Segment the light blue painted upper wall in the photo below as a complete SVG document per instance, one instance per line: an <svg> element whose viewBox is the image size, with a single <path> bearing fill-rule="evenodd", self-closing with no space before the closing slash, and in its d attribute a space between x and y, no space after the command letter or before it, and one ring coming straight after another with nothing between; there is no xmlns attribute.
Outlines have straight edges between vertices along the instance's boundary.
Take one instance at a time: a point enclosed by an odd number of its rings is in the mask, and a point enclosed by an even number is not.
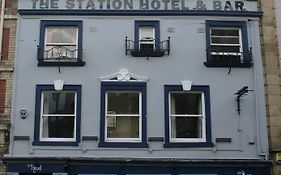
<svg viewBox="0 0 281 175"><path fill-rule="evenodd" d="M265 113L262 65L258 19L249 20L244 17L216 17L168 16L134 16L49 16L36 16L20 16L17 27L17 46L14 81L11 144L11 156L21 156L94 157L130 157L153 158L166 157L200 159L227 159L231 157L235 159L244 159L248 158L259 159L261 154L268 154ZM149 78L147 85L147 137L164 137L164 85L172 84L179 85L182 80L192 80L194 85L210 85L212 142L216 145L210 148L182 148L164 149L161 142L151 142L149 148L115 149L98 148L96 141L82 141L78 147L32 146L34 131L35 91L36 84L52 84L55 79L62 79L67 84L82 84L81 136L100 136L100 78L117 72L122 68L126 68L132 73ZM205 20L247 21L248 41L253 50L253 68L233 68L228 75L229 68L208 68L203 64L206 60L206 49ZM61 73L58 72L58 67L37 67L37 45L39 44L40 20L83 20L83 60L87 63L82 67L61 67ZM134 39L134 20L160 20L160 36L162 41L171 36L171 54L158 58L142 58L125 55L125 45L124 41L126 36L130 39ZM249 86L253 91L241 99L241 116L236 112L237 106L234 93L244 86ZM19 117L18 113L22 109L27 109L29 113L28 117L24 120ZM14 141L12 136L29 136L31 141ZM232 143L215 143L215 138L232 138ZM20 2L20 8L28 8L26 0ZM252 135L256 144L249 144L249 139ZM242 1L252 5L257 3Z"/></svg>

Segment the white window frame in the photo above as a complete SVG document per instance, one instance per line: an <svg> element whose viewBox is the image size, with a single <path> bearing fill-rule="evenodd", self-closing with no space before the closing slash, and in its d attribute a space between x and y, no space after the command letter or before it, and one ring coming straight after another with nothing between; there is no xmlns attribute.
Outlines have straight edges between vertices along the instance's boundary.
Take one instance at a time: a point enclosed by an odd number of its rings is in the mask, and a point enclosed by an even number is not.
<svg viewBox="0 0 281 175"><path fill-rule="evenodd" d="M238 47L239 45L239 52L241 53L227 52L212 52L211 50L211 55L221 55L230 56L228 55L236 56L240 56L240 59L243 63L243 50L242 33L242 29L239 27L210 27L210 47L215 46L236 46ZM239 44L224 44L212 43L212 37L216 37L231 38L239 38ZM212 31L213 29L226 30L238 30L239 34L239 36L235 37L237 36L219 36L215 35L215 36L212 35Z"/></svg>
<svg viewBox="0 0 281 175"><path fill-rule="evenodd" d="M79 35L79 27L75 26L61 26L57 25L59 26L46 26L45 30L44 43L44 52L48 49L45 49L49 46L54 46L52 47L59 46L75 46L75 58L78 58L78 43L79 37L78 39ZM76 30L76 39L75 44L73 43L49 43L47 42L48 34L47 29L50 28L56 28L54 27L61 28L74 27ZM51 59L52 60L47 59L43 61L50 61L55 62L53 61L57 61L59 60L55 60Z"/></svg>
<svg viewBox="0 0 281 175"><path fill-rule="evenodd" d="M169 128L170 128L169 132L170 142L206 142L206 116L205 101L204 92L198 91L185 92L179 91L170 91L169 94ZM171 104L172 106L171 99L171 95L172 93L183 94L183 93L188 94L200 94L201 96L201 103L202 113L201 115L187 114L171 114ZM202 134L202 138L173 138L172 135L172 129L173 131L172 124L172 117L196 117L201 118L202 129L201 130Z"/></svg>
<svg viewBox="0 0 281 175"><path fill-rule="evenodd" d="M155 34L155 26L140 26L139 29L139 48L141 51L141 44L151 44L153 45L153 49L154 51L156 47ZM142 41L143 38L146 38L146 36L143 36L145 37L141 36L143 35L143 30L144 28L148 28L148 27L153 29L152 31L153 33L153 37L152 35L153 40L151 41ZM147 36L147 37L151 37L149 36Z"/></svg>
<svg viewBox="0 0 281 175"><path fill-rule="evenodd" d="M73 92L75 95L74 114L43 114L44 100L44 92L52 92L59 93L53 90L51 91L47 91L43 90L41 93L41 97L40 120L40 141L48 141L52 142L57 141L67 142L72 141L76 141L76 135L77 125L76 121L77 117L77 92L75 91L69 90L61 91L64 92ZM64 117L62 116L72 117L73 115L74 119L74 127L73 132L74 130L73 136L75 137L71 138L49 138L43 137L43 129L44 117L48 117L50 116L59 116Z"/></svg>
<svg viewBox="0 0 281 175"><path fill-rule="evenodd" d="M132 91L128 90L124 91L112 90L110 90L105 93L105 127L105 141L108 142L141 142L142 140L142 92L133 90ZM123 116L138 117L139 119L139 137L137 138L108 138L107 131L107 116L121 117ZM124 93L129 92L135 92L139 94L139 114L108 114L108 92L119 92Z"/></svg>

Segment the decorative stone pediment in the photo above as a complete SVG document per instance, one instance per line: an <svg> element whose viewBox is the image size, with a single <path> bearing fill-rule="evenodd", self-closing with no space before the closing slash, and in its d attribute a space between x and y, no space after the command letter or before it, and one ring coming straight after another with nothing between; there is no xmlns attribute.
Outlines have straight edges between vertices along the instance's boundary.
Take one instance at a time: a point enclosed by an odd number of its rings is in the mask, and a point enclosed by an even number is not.
<svg viewBox="0 0 281 175"><path fill-rule="evenodd" d="M126 68L123 68L119 70L119 72L109 75L102 77L98 78L102 81L141 81L143 82L148 81L148 78L137 75L129 72Z"/></svg>

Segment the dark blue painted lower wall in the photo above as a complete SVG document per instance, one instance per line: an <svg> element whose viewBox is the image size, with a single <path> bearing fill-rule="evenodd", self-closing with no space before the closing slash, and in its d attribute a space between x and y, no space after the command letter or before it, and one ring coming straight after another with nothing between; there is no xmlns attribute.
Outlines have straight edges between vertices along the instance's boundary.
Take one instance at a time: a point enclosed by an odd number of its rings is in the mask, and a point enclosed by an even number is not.
<svg viewBox="0 0 281 175"><path fill-rule="evenodd" d="M199 165L195 166L184 166L180 167L172 166L153 166L149 167L143 166L129 166L131 167L123 166L70 166L68 170L69 175L86 174L116 174L120 175L133 174L162 174L169 175L167 174L176 175L182 175L180 174L189 175L245 175L270 175L270 168L262 167L247 167L247 165L238 167L234 167L216 166L202 166Z"/></svg>
<svg viewBox="0 0 281 175"><path fill-rule="evenodd" d="M46 175L53 172L60 173L68 173L68 175L88 174L114 174L118 175L135 174L140 174L171 175L271 175L271 162L263 161L258 162L238 161L219 161L199 161L177 162L171 161L159 162L143 161L139 162L129 161L107 161L87 160L71 161L67 160L55 163L44 160L39 161L35 160L33 161L37 163L32 163L31 159L29 163L23 162L7 162L8 168L8 172L19 172L20 175L24 173L35 174L41 174ZM34 169L30 168L34 167ZM31 166L29 165L34 164Z"/></svg>

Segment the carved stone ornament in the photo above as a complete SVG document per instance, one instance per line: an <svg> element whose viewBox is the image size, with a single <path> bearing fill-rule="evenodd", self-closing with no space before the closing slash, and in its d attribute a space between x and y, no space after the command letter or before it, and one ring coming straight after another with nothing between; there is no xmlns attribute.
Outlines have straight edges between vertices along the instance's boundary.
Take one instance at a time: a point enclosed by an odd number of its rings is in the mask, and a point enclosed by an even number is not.
<svg viewBox="0 0 281 175"><path fill-rule="evenodd" d="M118 71L120 72L114 73L114 74L98 78L102 81L139 81L144 82L148 81L148 78L137 75L134 74L129 72L126 68L123 68Z"/></svg>

